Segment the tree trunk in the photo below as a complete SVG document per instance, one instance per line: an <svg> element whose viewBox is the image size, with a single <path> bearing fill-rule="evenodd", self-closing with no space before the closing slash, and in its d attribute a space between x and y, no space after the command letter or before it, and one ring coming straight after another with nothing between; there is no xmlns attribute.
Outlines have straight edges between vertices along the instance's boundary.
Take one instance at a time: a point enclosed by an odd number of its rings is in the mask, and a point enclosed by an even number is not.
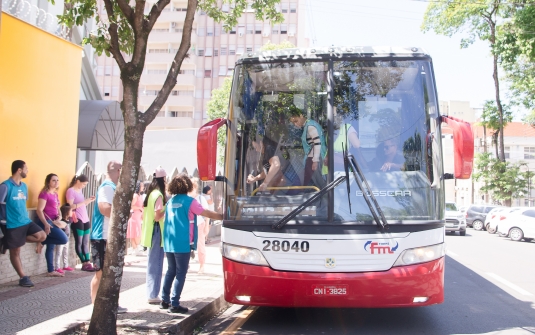
<svg viewBox="0 0 535 335"><path fill-rule="evenodd" d="M499 156L496 157L502 162L505 162L504 143L504 126L503 109L500 97L500 90L498 72L498 55L494 54L493 57L493 75L495 86L496 102L499 115L499 140L497 144L499 147Z"/></svg>
<svg viewBox="0 0 535 335"><path fill-rule="evenodd" d="M88 331L88 335L116 334L116 314L122 278L124 261L126 250L126 236L127 222L129 217L134 190L139 172L142 150L144 133L146 125L138 121L137 112L137 98L139 81L125 81L123 77L124 95L121 105L125 122L125 147L120 178L115 193L110 221L105 260L102 277L96 298L90 325Z"/></svg>

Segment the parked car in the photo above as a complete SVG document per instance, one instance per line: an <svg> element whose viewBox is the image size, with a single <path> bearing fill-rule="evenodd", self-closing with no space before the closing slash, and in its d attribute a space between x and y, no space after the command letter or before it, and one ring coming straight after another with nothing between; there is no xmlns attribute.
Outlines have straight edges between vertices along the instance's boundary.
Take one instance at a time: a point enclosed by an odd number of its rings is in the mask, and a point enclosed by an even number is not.
<svg viewBox="0 0 535 335"><path fill-rule="evenodd" d="M446 224L446 233L451 232L455 233L457 230L461 236L466 236L466 221L465 217L458 209L455 203L451 202L446 202L446 210L445 214Z"/></svg>
<svg viewBox="0 0 535 335"><path fill-rule="evenodd" d="M485 227L489 233L493 234L497 231L498 227L505 224L514 214L523 209L520 207L499 207L501 208L494 209L487 215L487 219L491 215L490 220L485 222Z"/></svg>
<svg viewBox="0 0 535 335"><path fill-rule="evenodd" d="M485 229L485 224L484 224L486 216L490 211L499 206L493 205L476 205L472 204L474 205L470 205L466 213L466 222L467 226L474 228L476 230L481 230Z"/></svg>
<svg viewBox="0 0 535 335"><path fill-rule="evenodd" d="M499 220L499 217L495 217L500 215L500 212L504 212L502 211L509 209L506 207L495 207L497 208L493 208L490 212L488 212L486 217L485 218L485 228L487 231L487 233L492 234L496 233L496 229L494 228L498 225L496 224L490 225L491 220L495 220L493 219Z"/></svg>
<svg viewBox="0 0 535 335"><path fill-rule="evenodd" d="M509 237L512 241L520 241L523 239L527 242L531 242L535 237L535 209L531 208L524 208L520 210L515 212L511 214L509 218L506 222L498 224L498 232L500 235Z"/></svg>

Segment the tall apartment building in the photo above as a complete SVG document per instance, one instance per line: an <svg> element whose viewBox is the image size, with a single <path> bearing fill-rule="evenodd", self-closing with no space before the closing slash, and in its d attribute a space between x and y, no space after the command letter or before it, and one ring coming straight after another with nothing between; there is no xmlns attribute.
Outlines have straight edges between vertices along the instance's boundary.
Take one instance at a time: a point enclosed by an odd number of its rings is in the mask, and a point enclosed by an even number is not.
<svg viewBox="0 0 535 335"><path fill-rule="evenodd" d="M207 118L206 109L212 91L220 86L225 78L232 75L236 60L244 53L257 51L269 41L276 44L287 41L299 47L308 47L308 40L305 34L306 18L305 0L282 0L278 7L285 20L281 25L256 20L254 10L249 7L239 20L238 25L228 32L223 29L222 24L216 22L201 11L197 12L194 19L190 55L183 63L177 79L177 83L159 114L148 129L171 129L200 127ZM141 79L138 105L140 111L145 111L150 105L161 88L181 40L187 5L187 1L172 1L162 12L149 37L145 68ZM97 59L97 80L104 99L122 101L122 90L118 67L112 58L102 56ZM224 12L230 10L229 5L225 4L221 7ZM147 2L147 12L153 4Z"/></svg>

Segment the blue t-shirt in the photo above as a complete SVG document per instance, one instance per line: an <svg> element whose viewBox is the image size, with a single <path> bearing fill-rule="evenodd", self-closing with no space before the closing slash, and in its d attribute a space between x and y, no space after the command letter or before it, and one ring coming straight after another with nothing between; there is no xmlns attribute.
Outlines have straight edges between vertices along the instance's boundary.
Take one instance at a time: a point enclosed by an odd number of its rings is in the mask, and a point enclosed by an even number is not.
<svg viewBox="0 0 535 335"><path fill-rule="evenodd" d="M115 193L116 185L110 180L105 180L98 188L93 211L92 224L91 240L107 240L107 230L108 232L107 222L110 219L105 218L101 213L98 207L99 199L99 194L102 188L107 187L111 187ZM112 201L112 199L110 199L105 202Z"/></svg>
<svg viewBox="0 0 535 335"><path fill-rule="evenodd" d="M27 185L22 181L19 186L14 182L12 178L10 178L2 183L2 187L7 189L5 198L6 208L6 227L9 229L17 228L29 224L31 221L28 215L26 204L28 194Z"/></svg>
<svg viewBox="0 0 535 335"><path fill-rule="evenodd" d="M194 198L183 194L176 194L167 202L166 206L164 228L164 240L163 247L165 252L176 253L190 253L190 221L188 215L191 204ZM194 240L193 248L196 249L198 232L197 229L196 216L194 216L193 226L194 232Z"/></svg>

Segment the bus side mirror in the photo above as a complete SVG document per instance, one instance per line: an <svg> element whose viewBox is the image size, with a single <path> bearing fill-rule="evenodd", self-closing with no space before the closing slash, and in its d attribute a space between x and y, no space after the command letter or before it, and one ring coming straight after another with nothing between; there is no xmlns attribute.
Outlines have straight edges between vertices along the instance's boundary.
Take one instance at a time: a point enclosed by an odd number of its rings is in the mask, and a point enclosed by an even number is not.
<svg viewBox="0 0 535 335"><path fill-rule="evenodd" d="M450 116L442 116L442 121L448 124L453 131L454 170L454 177L457 179L469 179L472 173L474 153L474 138L470 123L464 121L460 119Z"/></svg>
<svg viewBox="0 0 535 335"><path fill-rule="evenodd" d="M197 157L199 177L202 181L212 181L215 179L216 175L217 137L218 129L227 123L227 119L223 118L219 118L211 121L202 126L198 131L197 146Z"/></svg>

